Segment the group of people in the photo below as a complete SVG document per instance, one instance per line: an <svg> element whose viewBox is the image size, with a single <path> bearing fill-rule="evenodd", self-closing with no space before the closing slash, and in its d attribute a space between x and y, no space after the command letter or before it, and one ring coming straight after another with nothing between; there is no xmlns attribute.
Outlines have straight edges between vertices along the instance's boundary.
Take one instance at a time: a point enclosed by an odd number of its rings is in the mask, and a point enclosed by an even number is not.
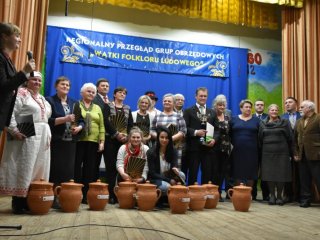
<svg viewBox="0 0 320 240"><path fill-rule="evenodd" d="M154 108L158 98L154 91L147 91L138 99L136 111L131 111L131 107L124 103L127 93L126 87L115 87L112 100L108 97L109 89L109 81L103 77L95 83L85 83L80 90L81 100L74 100L68 96L72 82L66 77L60 76L55 83L56 92L55 96L43 97L40 93L42 78L41 73L36 71L34 58L28 61L22 71L17 72L10 59L12 52L18 48L21 41L19 28L12 24L0 23L0 100L0 131L6 130L7 136L0 164L0 194L12 195L12 213L20 214L27 211L26 197L32 180L44 179L53 183L57 186L72 179L83 184L83 203L86 203L86 195L90 182L95 182L99 177L104 177L109 185L109 203L113 204L118 202L113 190L118 181L134 181L141 184L148 180L154 184L165 194L169 187L179 182L191 185L196 183L201 172L201 183L211 182L219 186L220 194L224 181L225 189L243 183L253 187L253 198L256 198L255 193L258 177L260 176L264 199L269 201L269 205L283 205L289 198L293 199L297 193L293 190L300 189L300 207L309 207L312 195L311 190L312 178L320 190L320 116L315 113L315 104L307 99L300 104L300 113L296 111L298 101L292 97L288 97L285 102L286 114L280 115L277 104L271 104L268 108L268 113L264 114L264 102L259 99L254 104L248 99L242 100L239 105L241 114L233 116L227 108L227 98L223 95L216 96L211 106L207 105L208 89L204 87L197 88L195 94L195 104L184 110L184 96L180 94L165 94L162 99L163 111ZM105 174L101 175L100 168L102 158L105 164ZM54 207L60 207L58 202L55 198Z"/></svg>

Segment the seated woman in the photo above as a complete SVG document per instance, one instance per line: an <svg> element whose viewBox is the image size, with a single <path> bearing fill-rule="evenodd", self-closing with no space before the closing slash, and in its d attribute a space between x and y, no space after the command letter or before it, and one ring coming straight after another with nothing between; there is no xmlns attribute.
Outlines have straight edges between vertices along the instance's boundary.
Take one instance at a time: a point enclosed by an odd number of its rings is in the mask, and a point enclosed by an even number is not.
<svg viewBox="0 0 320 240"><path fill-rule="evenodd" d="M146 160L146 154L149 148L149 147L142 143L143 138L143 134L141 130L137 127L133 127L130 131L128 137L128 142L121 146L118 152L116 166L118 173L118 181L133 181L137 183L142 183L146 181L148 170L148 164ZM133 165L133 161L137 161ZM136 167L130 167L134 165Z"/></svg>
<svg viewBox="0 0 320 240"><path fill-rule="evenodd" d="M169 130L165 127L162 126L157 128L157 135L156 144L147 152L147 156L149 169L149 176L150 182L156 185L162 192L162 196L166 195L168 188L172 185L176 185L179 178L184 182L185 178L184 173L178 170L177 165L178 165L177 158L177 152L174 148L173 143L172 136ZM175 176L176 174L177 178Z"/></svg>

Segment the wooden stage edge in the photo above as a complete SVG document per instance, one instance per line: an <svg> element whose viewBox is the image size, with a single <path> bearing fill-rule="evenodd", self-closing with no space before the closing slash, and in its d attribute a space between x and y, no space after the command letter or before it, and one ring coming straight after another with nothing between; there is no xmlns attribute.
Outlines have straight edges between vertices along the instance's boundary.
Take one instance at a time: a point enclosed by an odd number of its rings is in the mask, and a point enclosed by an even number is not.
<svg viewBox="0 0 320 240"><path fill-rule="evenodd" d="M0 239L37 239L41 240L64 239L110 239L120 240L124 239L171 240L185 239L189 240L210 239L247 239L284 239L300 239L307 240L320 239L320 204L314 204L309 208L300 208L298 203L292 203L281 206L270 206L265 202L252 201L249 212L240 212L234 211L232 203L228 201L219 203L216 209L197 211L189 211L185 214L179 215L170 213L169 209L156 210L149 212L140 211L136 209L128 210L119 209L117 205L108 205L104 211L89 211L87 205L82 204L78 212L74 213L64 213L58 210L51 209L49 213L41 216L35 215L12 215L11 210L11 197L0 197ZM22 225L22 230L8 229L2 227L15 226Z"/></svg>

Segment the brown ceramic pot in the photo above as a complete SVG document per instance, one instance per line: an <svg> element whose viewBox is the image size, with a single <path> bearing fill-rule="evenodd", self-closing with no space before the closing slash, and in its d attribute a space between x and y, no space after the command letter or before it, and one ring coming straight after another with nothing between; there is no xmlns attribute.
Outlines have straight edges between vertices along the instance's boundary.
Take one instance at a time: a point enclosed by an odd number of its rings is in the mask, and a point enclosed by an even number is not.
<svg viewBox="0 0 320 240"><path fill-rule="evenodd" d="M185 214L189 206L190 200L189 191L188 187L184 186L182 186L179 182L178 185L172 186L170 186L167 192L169 205L170 207L171 213L180 214Z"/></svg>
<svg viewBox="0 0 320 240"><path fill-rule="evenodd" d="M137 184L137 188L136 197L137 203L139 210L145 211L149 211L153 210L157 202L161 195L161 190L156 188L156 185L152 184L148 181L144 184Z"/></svg>
<svg viewBox="0 0 320 240"><path fill-rule="evenodd" d="M196 182L194 185L190 185L189 188L190 202L189 207L191 210L195 210L199 211L203 210L204 207L206 203L206 196L207 194L206 189L204 186L198 185Z"/></svg>
<svg viewBox="0 0 320 240"><path fill-rule="evenodd" d="M231 189L228 190L228 194L230 198L231 199L235 210L238 211L247 212L249 209L251 202L251 194L252 188L244 185L245 184L241 183L240 186L236 186Z"/></svg>
<svg viewBox="0 0 320 240"><path fill-rule="evenodd" d="M90 211L91 210L95 210L97 211L104 210L108 202L109 196L108 188L108 184L104 183L103 184L99 178L97 181L98 182L90 183L89 185L89 189L87 193L87 199Z"/></svg>
<svg viewBox="0 0 320 240"><path fill-rule="evenodd" d="M34 181L31 183L27 197L27 201L28 207L29 207L32 214L36 214L40 215L47 214L49 211L52 205L54 198L53 188L53 184L45 181L44 179L40 179L40 181Z"/></svg>
<svg viewBox="0 0 320 240"><path fill-rule="evenodd" d="M202 185L206 188L206 199L205 208L207 209L211 209L216 208L217 205L219 201L220 195L218 190L219 186L212 184L210 180L209 182L210 183Z"/></svg>
<svg viewBox="0 0 320 240"><path fill-rule="evenodd" d="M69 182L61 183L61 186L57 186L54 191L55 195L57 195L62 211L67 212L74 212L78 211L80 205L82 200L83 195L82 194L82 189L83 185L82 184L74 183L74 180L70 180Z"/></svg>
<svg viewBox="0 0 320 240"><path fill-rule="evenodd" d="M119 205L120 208L125 209L130 209L134 208L136 201L135 197L136 191L136 185L138 185L134 182L129 181L125 181L123 182L119 182L118 186L115 186L114 188L114 192L118 199Z"/></svg>

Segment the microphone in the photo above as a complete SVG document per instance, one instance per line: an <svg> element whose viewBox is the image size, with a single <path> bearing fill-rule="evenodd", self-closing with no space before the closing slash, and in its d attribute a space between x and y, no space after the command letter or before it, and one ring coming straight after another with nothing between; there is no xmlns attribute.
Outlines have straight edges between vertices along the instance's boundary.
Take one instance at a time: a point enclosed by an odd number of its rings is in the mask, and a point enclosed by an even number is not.
<svg viewBox="0 0 320 240"><path fill-rule="evenodd" d="M33 52L29 50L28 52L27 50L27 56L29 62L32 58L33 60ZM31 77L34 77L34 73L33 70L30 74Z"/></svg>

